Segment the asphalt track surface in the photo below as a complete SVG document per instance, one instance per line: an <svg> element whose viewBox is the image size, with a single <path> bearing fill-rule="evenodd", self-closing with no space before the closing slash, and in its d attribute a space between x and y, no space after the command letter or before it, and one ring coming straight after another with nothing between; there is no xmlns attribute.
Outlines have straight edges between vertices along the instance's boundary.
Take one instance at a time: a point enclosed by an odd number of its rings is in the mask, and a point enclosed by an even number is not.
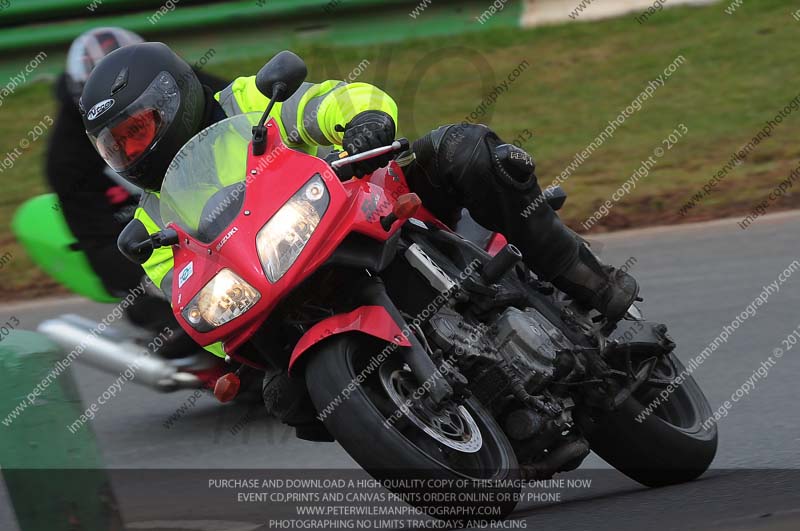
<svg viewBox="0 0 800 531"><path fill-rule="evenodd" d="M661 489L647 489L626 478L592 454L581 469L565 477L592 479L590 487L563 492L558 501L536 504L524 503L516 510L517 528L556 530L627 530L740 529L779 530L800 529L800 354L800 344L789 350L749 394L738 400L719 424L720 449L711 470L697 482ZM296 440L291 432L243 404L220 405L206 394L168 429L164 423L192 395L190 391L163 395L129 383L120 395L102 408L93 423L107 466L116 469L113 482L128 529L234 530L241 531L270 529L263 505L230 502L228 494L207 488L202 479L189 482L181 473L157 470L193 469L205 477L226 477L224 470L255 471L263 469L351 469L357 466L338 445ZM800 255L800 212L786 212L760 218L745 231L732 220L623 232L590 238L601 245L602 258L613 264L631 263L630 271L641 283L646 318L667 323L684 361L698 354ZM769 297L694 374L715 409L727 400L800 324L800 272L795 270ZM42 319L72 311L100 320L110 308L71 298L4 306L2 313L19 318L22 328L33 330ZM80 365L74 372L85 403L90 403L109 386L114 377ZM0 529L17 530L0 490ZM152 469L151 476L141 476L122 469Z"/></svg>

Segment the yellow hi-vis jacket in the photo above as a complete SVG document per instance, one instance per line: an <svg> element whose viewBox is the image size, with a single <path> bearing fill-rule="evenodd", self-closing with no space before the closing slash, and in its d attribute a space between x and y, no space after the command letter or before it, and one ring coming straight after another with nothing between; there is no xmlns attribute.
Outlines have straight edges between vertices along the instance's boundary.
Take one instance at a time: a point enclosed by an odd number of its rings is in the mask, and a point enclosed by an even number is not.
<svg viewBox="0 0 800 531"><path fill-rule="evenodd" d="M311 154L317 154L318 146L341 146L343 132L336 131L336 125L344 126L358 114L368 110L379 110L387 113L397 122L397 105L391 97L373 85L358 82L349 84L332 79L319 84L303 83L296 93L284 102L275 104L269 116L278 123L283 141L291 148ZM227 87L214 96L228 116L252 112L263 112L268 104L268 98L257 89L254 76L237 78ZM146 274L170 299L174 265L172 249L168 247L155 250L143 267ZM161 220L159 192L145 192L142 197L134 217L142 222L151 234L165 228ZM207 348L215 354L225 356L220 348Z"/></svg>

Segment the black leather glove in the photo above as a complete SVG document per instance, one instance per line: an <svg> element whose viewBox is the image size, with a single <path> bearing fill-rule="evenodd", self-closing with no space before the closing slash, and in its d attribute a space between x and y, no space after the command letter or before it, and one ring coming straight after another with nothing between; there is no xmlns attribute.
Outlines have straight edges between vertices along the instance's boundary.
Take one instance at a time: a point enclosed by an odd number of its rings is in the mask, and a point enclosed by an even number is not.
<svg viewBox="0 0 800 531"><path fill-rule="evenodd" d="M382 111L364 111L355 116L344 128L344 132L342 145L349 155L359 154L373 149L389 145L395 140L396 126L393 117ZM352 164L353 174L358 177L371 173L388 164L393 156L392 152L381 156Z"/></svg>

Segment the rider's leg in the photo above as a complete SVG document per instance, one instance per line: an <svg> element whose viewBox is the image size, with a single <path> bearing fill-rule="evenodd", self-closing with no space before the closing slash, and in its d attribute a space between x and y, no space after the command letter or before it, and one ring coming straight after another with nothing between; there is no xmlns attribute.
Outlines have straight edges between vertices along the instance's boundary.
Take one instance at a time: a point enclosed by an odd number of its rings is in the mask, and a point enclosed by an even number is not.
<svg viewBox="0 0 800 531"><path fill-rule="evenodd" d="M622 317L638 293L638 286L632 277L623 272L601 264L562 222L544 199L535 174L535 165L530 155L520 148L505 143L489 128L481 125L462 124L442 127L414 142L413 148L416 158L405 170L410 185L420 196L427 207L447 222L453 219L462 206L467 208L474 219L488 229L499 232L520 249L526 262L542 279L550 281L574 298L596 309L614 321Z"/></svg>

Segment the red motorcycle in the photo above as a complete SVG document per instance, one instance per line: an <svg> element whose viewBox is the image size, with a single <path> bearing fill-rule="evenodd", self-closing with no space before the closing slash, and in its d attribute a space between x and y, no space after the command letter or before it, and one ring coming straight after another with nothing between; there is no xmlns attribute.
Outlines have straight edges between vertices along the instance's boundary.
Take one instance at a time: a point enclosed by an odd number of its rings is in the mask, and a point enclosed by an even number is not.
<svg viewBox="0 0 800 531"><path fill-rule="evenodd" d="M233 116L204 130L182 147L166 175L161 194L161 216L168 228L151 236L140 223L129 226L120 247L129 258L143 263L157 247L172 246L175 262L171 290L174 313L184 329L202 346L221 342L232 365L262 369L282 367L305 381L319 421L356 461L378 479L411 474L450 481L452 490L493 491L499 496L448 498L453 505L483 508L477 514L505 515L514 505L520 482L502 480L545 477L578 467L591 448L624 473L649 486L693 480L707 469L716 451L716 428L700 424L712 411L691 375L641 421L635 419L683 371L664 326L644 321L635 306L619 325L608 323L538 279L522 264L519 250L473 224L451 230L427 211L407 186L401 167L407 140L350 157L341 152L327 161L286 147L275 122L267 119L274 102L287 100L305 78L306 67L296 55L282 51L257 73L257 87L272 100L264 113ZM349 177L348 164L390 152L401 157L362 180ZM234 372L218 382L216 394L225 401L237 393ZM566 198L561 190L548 190L546 199L558 209ZM410 503L432 510L423 497L409 497Z"/></svg>

